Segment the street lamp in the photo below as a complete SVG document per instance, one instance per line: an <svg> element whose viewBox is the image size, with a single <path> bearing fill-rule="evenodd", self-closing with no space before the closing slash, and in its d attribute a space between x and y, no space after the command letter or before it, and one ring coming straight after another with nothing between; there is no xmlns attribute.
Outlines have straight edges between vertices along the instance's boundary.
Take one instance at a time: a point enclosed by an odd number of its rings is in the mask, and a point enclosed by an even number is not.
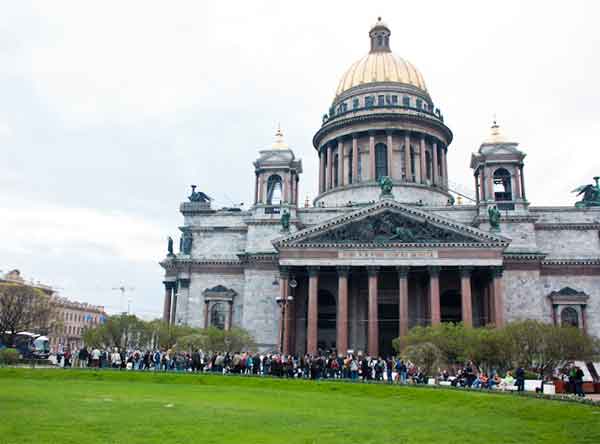
<svg viewBox="0 0 600 444"><path fill-rule="evenodd" d="M280 354L283 354L284 348L284 340L285 336L284 332L285 328L285 322L286 310L287 306L293 302L294 297L290 295L286 297L277 296L276 301L281 309L281 318L280 341L280 351L279 349Z"/></svg>

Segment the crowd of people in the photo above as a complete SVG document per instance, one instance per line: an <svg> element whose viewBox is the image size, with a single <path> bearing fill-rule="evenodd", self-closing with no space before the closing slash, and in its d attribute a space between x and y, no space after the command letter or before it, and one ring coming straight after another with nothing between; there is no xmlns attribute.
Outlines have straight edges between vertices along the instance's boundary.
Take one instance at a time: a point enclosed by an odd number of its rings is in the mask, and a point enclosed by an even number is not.
<svg viewBox="0 0 600 444"><path fill-rule="evenodd" d="M428 384L431 377L446 385L476 389L488 389L525 391L525 370L519 366L514 373L509 371L502 377L497 371L490 374L479 370L471 361L463 367L440 370L434 375L427 375L423 369L410 362L397 358L375 358L359 354L351 354L340 356L332 353L298 356L273 353L262 354L249 352L239 353L204 353L201 349L191 353L168 350L128 350L90 348L84 347L73 354L67 351L57 357L56 363L62 367L99 368L151 371L207 372L230 374L312 379L342 379L407 384ZM579 396L585 396L582 387L584 373L579 367L573 366L566 370L562 376L569 381L569 391Z"/></svg>

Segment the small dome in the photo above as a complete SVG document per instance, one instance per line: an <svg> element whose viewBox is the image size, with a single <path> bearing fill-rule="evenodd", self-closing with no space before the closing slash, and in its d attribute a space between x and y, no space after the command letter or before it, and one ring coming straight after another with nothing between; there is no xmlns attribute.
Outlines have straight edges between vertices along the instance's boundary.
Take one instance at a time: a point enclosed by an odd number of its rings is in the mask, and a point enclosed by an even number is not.
<svg viewBox="0 0 600 444"><path fill-rule="evenodd" d="M283 133L280 126L279 126L276 133L275 137L275 141L272 144L272 149L276 150L277 149L284 149L282 150L289 149L289 145L285 142Z"/></svg>
<svg viewBox="0 0 600 444"><path fill-rule="evenodd" d="M388 82L400 83L410 85L427 92L427 89L423 77L414 65L390 52L370 52L369 54L351 65L341 78L336 91L336 97L348 90L357 86L371 83Z"/></svg>
<svg viewBox="0 0 600 444"><path fill-rule="evenodd" d="M375 83L390 82L413 86L427 93L427 89L423 77L413 64L393 54L390 48L390 41L391 31L385 22L379 17L377 22L370 28L369 35L371 42L370 52L364 57L352 64L342 77L336 91L336 97L348 90L356 86Z"/></svg>
<svg viewBox="0 0 600 444"><path fill-rule="evenodd" d="M490 129L490 133L488 137L482 143L488 145L497 144L501 144L510 143L510 142L503 133L500 128L500 127L495 119Z"/></svg>

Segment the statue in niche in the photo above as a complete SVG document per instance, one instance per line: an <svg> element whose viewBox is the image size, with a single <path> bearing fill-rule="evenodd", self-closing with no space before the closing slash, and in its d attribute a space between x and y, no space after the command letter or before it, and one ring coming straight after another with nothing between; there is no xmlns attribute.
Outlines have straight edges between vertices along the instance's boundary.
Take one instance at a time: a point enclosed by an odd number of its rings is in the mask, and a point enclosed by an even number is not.
<svg viewBox="0 0 600 444"><path fill-rule="evenodd" d="M197 186L195 185L191 185L192 191L191 195L188 198L190 202L195 202L208 203L212 200L209 196L204 193L199 191L197 192L195 191Z"/></svg>
<svg viewBox="0 0 600 444"><path fill-rule="evenodd" d="M192 254L191 253L193 240L193 235L191 232L185 231L182 236L182 246L181 250L183 254L188 255Z"/></svg>
<svg viewBox="0 0 600 444"><path fill-rule="evenodd" d="M495 205L493 206L488 208L488 214L490 226L490 230L493 231L500 231L500 222L501 214L497 207Z"/></svg>
<svg viewBox="0 0 600 444"><path fill-rule="evenodd" d="M282 228L283 231L289 231L290 225L290 215L289 211L285 210L284 210L281 216L280 221Z"/></svg>
<svg viewBox="0 0 600 444"><path fill-rule="evenodd" d="M599 185L600 176L594 176L595 185L591 184L583 185L577 188L572 191L578 193L577 196L583 194L582 200L575 203L575 207L579 208L594 207L600 206L600 183Z"/></svg>

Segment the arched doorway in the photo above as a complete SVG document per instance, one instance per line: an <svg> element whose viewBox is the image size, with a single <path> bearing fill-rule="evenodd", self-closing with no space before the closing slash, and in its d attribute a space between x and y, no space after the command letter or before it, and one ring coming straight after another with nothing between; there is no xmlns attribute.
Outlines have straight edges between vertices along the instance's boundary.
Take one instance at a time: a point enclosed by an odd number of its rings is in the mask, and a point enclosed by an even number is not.
<svg viewBox="0 0 600 444"><path fill-rule="evenodd" d="M568 326L579 327L579 315L576 309L572 307L565 307L561 312L561 326Z"/></svg>
<svg viewBox="0 0 600 444"><path fill-rule="evenodd" d="M326 290L319 290L318 295L318 335L317 344L319 349L326 350L336 349L336 318L337 311L335 298L332 293Z"/></svg>
<svg viewBox="0 0 600 444"><path fill-rule="evenodd" d="M440 300L441 316L441 321L444 322L455 322L453 323L461 322L462 318L461 297L461 293L457 290L446 290L441 296Z"/></svg>

